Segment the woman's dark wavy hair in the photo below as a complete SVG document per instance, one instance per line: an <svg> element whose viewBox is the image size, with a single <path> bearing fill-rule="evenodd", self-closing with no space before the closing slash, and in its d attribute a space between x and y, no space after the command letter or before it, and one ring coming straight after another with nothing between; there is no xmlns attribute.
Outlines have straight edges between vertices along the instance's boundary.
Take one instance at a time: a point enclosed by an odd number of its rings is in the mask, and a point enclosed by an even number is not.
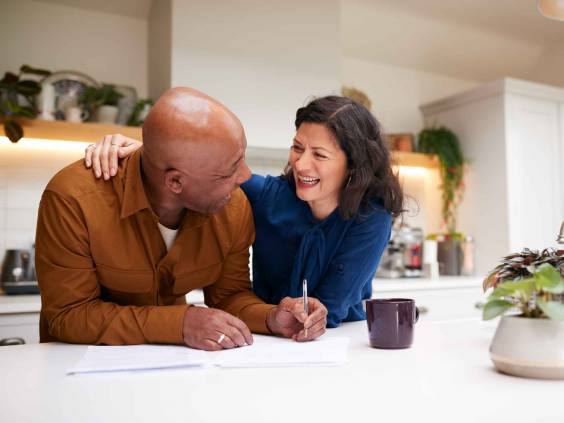
<svg viewBox="0 0 564 423"><path fill-rule="evenodd" d="M302 123L316 123L325 125L334 135L340 147L346 153L348 175L340 194L339 205L339 212L344 219L349 219L369 207L372 200L381 200L384 207L394 218L403 212L404 195L397 177L392 171L390 155L384 142L381 126L372 114L362 105L347 97L335 96L326 96L314 100L305 106L298 109L296 113L295 126L297 130ZM291 167L288 163L284 171L284 177L295 189L295 181Z"/></svg>

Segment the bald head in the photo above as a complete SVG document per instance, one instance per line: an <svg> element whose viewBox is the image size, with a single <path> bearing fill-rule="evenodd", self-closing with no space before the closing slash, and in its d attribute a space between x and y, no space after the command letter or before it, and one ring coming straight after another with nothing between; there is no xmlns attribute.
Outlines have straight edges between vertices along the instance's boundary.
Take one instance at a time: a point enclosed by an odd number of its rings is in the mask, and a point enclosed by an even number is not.
<svg viewBox="0 0 564 423"><path fill-rule="evenodd" d="M206 150L217 151L232 147L244 138L244 130L238 118L226 107L215 99L195 89L184 87L176 87L168 90L163 94L152 108L143 125L143 140L145 154L149 156L152 163L163 169L172 167L177 168L199 159L200 153L208 155Z"/></svg>
<svg viewBox="0 0 564 423"><path fill-rule="evenodd" d="M250 172L244 160L246 140L243 128L238 118L221 103L201 92L189 88L177 87L169 90L162 95L152 109L143 125L142 171L146 191L153 208L162 220L164 214L177 212L184 208L203 213L216 213L229 203L233 190L250 177Z"/></svg>

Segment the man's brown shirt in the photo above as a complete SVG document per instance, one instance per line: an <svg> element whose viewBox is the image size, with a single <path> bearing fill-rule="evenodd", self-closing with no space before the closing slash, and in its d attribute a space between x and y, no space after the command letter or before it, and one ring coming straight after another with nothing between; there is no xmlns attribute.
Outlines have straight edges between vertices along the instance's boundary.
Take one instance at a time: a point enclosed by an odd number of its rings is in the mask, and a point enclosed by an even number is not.
<svg viewBox="0 0 564 423"><path fill-rule="evenodd" d="M209 216L187 211L175 241L168 253L157 224L158 218L151 209L143 187L141 173L141 152L137 151L121 163L119 173L108 182L94 178L91 170L85 168L82 160L72 164L56 174L46 187L40 203L36 241L36 266L42 301L40 332L41 341L115 345L149 343L182 344L183 319L186 308L185 294L194 289L203 288L207 306L224 310L243 320L253 332L268 333L265 316L273 306L265 304L250 290L248 250L254 239L254 227L250 205L240 189L235 191L230 202L221 212Z"/></svg>

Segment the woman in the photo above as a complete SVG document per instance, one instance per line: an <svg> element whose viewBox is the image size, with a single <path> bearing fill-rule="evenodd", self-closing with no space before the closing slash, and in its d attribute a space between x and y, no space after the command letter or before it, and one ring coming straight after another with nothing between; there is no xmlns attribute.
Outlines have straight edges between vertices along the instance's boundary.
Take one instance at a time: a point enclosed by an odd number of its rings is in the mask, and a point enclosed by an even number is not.
<svg viewBox="0 0 564 423"><path fill-rule="evenodd" d="M309 295L320 300L328 310L327 327L335 327L344 321L353 321L366 319L361 300L370 298L372 291L372 280L384 249L389 241L392 217L402 213L403 195L397 177L393 174L388 151L384 144L380 125L367 109L351 99L337 96L328 96L313 100L308 105L297 110L295 123L296 131L288 162L283 175L278 177L253 175L242 187L252 206L256 230L256 239L253 245L253 290L266 303L277 304L286 296L297 297L302 296L302 280L307 278ZM102 168L106 179L114 174L107 169L117 169L118 152L109 148L112 137L106 137L94 150L87 148L85 164L94 166L96 176L100 177ZM139 147L142 143L119 136L119 156L124 157Z"/></svg>

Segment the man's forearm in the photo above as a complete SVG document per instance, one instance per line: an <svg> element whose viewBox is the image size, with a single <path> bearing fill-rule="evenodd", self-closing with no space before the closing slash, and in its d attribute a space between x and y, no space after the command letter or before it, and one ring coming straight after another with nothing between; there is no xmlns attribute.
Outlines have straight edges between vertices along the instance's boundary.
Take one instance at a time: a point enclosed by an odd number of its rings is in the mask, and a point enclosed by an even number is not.
<svg viewBox="0 0 564 423"><path fill-rule="evenodd" d="M44 316L47 320L50 334L62 342L89 344L120 345L151 343L183 344L182 331L182 324L187 305L161 306L122 306L97 299L77 306L67 306L57 309L47 306L43 308Z"/></svg>

